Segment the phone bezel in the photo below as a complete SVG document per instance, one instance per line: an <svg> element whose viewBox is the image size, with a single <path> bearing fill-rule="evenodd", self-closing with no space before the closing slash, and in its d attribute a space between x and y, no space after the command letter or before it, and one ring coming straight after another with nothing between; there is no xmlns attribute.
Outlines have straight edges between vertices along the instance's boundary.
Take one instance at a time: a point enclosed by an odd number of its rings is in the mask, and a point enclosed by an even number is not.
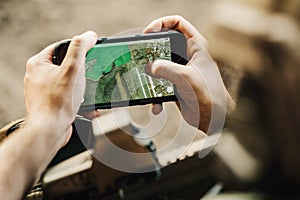
<svg viewBox="0 0 300 200"><path fill-rule="evenodd" d="M127 36L123 36L104 38L99 38L95 44L102 44L113 43L134 41L155 39L162 38L166 38L166 37L170 38L171 50L171 60L179 64L183 64L183 65L187 63L186 44L186 40L183 34L177 31L165 31L167 32L162 32L142 34ZM97 104L87 105L81 105L80 110L89 110L104 109L108 109L118 107L139 105L152 104L161 104L164 102L173 101L177 101L176 92L176 86L173 84L175 93L174 95L159 97L128 100L113 102ZM70 43L69 39L58 44L55 48L53 58L53 63L59 65L61 64L66 54L68 47Z"/></svg>

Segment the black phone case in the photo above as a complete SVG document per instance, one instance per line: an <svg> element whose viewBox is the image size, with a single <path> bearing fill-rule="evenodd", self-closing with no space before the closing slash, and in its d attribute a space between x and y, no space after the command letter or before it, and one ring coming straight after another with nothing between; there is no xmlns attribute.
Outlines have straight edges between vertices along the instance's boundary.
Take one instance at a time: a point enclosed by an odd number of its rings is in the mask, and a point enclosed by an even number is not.
<svg viewBox="0 0 300 200"><path fill-rule="evenodd" d="M165 37L169 37L171 41L171 57L172 61L183 65L187 63L186 46L186 42L185 38L183 34L177 31L168 31L166 32L162 32L146 34L126 36L121 37L101 38L98 39L96 44L102 44L124 42L135 41L152 39L156 39ZM122 101L105 103L89 105L81 105L80 110L108 109L116 107L129 106L151 104L161 104L164 102L173 101L177 101L176 92L176 87L174 84L174 89L175 95L159 97L139 99ZM57 65L61 64L66 54L69 45L72 40L67 40L62 42L57 45L54 51L53 58L53 63Z"/></svg>

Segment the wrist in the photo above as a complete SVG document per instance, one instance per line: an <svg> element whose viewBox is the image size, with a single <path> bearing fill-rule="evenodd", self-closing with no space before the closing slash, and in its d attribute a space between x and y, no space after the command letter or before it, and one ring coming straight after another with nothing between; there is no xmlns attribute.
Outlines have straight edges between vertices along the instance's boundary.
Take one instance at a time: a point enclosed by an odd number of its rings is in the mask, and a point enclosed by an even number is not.
<svg viewBox="0 0 300 200"><path fill-rule="evenodd" d="M33 133L37 133L39 138L45 136L48 142L52 141L52 144L57 143L58 147L62 147L65 142L67 136L68 136L72 120L67 120L67 118L66 117L62 117L57 114L54 114L50 112L45 112L33 113L33 112L27 115L24 125L24 128L33 130L31 132Z"/></svg>

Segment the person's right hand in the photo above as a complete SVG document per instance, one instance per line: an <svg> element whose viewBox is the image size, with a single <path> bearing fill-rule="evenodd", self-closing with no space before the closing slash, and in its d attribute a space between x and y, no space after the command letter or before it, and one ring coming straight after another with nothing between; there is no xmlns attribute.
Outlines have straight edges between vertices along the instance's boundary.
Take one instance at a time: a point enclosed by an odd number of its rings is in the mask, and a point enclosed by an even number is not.
<svg viewBox="0 0 300 200"><path fill-rule="evenodd" d="M223 124L226 112L226 105L230 105L231 110L235 104L229 94L224 85L217 66L215 63L206 51L207 42L201 34L186 20L180 16L168 16L155 20L149 24L144 31L144 33L155 32L159 32L168 29L176 30L182 32L185 36L187 40L187 54L189 62L186 66L165 60L158 60L153 63L147 65L145 69L148 74L155 77L164 78L176 85L177 92L178 104L184 119L190 124L207 133L213 133L219 130ZM154 114L159 113L162 109L161 105L154 105L152 110Z"/></svg>

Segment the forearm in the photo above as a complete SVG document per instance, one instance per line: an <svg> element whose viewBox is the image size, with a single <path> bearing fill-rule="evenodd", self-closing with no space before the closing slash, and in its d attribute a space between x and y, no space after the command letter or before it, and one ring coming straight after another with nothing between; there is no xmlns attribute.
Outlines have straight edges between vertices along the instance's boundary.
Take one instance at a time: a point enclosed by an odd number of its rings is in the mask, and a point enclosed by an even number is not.
<svg viewBox="0 0 300 200"><path fill-rule="evenodd" d="M21 199L25 193L30 189L51 160L55 154L62 145L65 140L66 136L62 131L58 129L51 122L47 122L40 120L42 121L29 122L7 138L0 146L0 194L3 199Z"/></svg>

